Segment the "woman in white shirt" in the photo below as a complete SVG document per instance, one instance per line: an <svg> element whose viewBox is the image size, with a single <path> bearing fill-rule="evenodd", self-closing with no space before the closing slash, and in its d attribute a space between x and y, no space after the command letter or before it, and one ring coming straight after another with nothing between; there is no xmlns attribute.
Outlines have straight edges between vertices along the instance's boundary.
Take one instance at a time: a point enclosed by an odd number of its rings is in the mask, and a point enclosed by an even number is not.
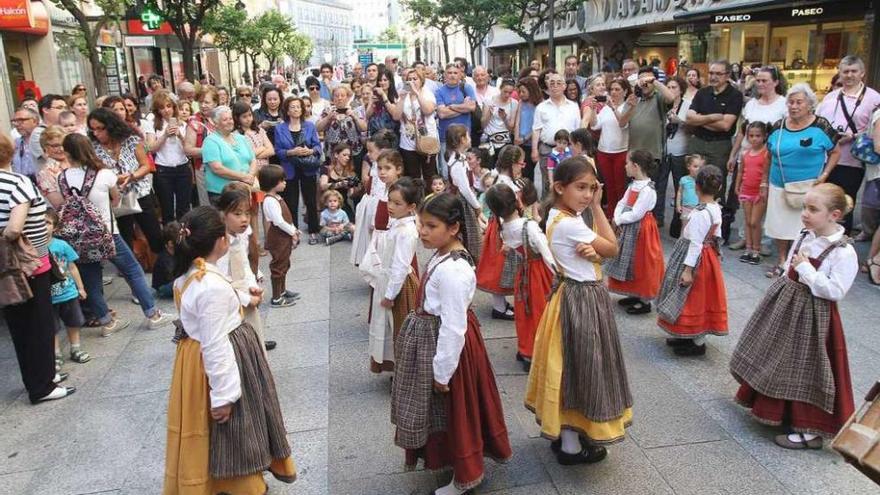
<svg viewBox="0 0 880 495"><path fill-rule="evenodd" d="M404 161L404 174L409 177L420 178L426 182L430 182L433 176L437 174L435 155L425 155L417 152L417 137L422 136L439 139L438 129L434 113L436 106L436 100L434 94L425 87L424 75L421 71L414 69L405 73L405 89L396 103L402 122L399 148Z"/></svg>
<svg viewBox="0 0 880 495"><path fill-rule="evenodd" d="M689 137L688 130L685 126L687 112L691 104L691 99L684 94L688 84L679 77L672 77L667 82L667 87L674 96L672 106L667 114L666 139L666 153L664 166L667 176L671 171L673 179L673 191L678 191L680 179L688 174L685 162ZM673 210L673 219L670 225L670 235L677 238L680 234L681 224L680 215L677 211ZM659 201L655 208L665 208L665 196L663 201Z"/></svg>
<svg viewBox="0 0 880 495"><path fill-rule="evenodd" d="M499 93L484 103L482 115L483 134L482 139L489 144L490 154L495 155L505 145L513 143L512 133L515 128L518 102L511 96L515 88L513 80L505 79L501 84Z"/></svg>
<svg viewBox="0 0 880 495"><path fill-rule="evenodd" d="M193 172L189 160L184 151L185 125L180 124L177 102L166 91L160 91L154 94L152 102L153 122L144 125L146 147L153 152L156 166L154 185L160 204L163 224L180 219L190 208L193 178Z"/></svg>
<svg viewBox="0 0 880 495"><path fill-rule="evenodd" d="M273 378L257 334L251 326L242 320L242 300L229 279L215 265L229 249L227 230L219 211L203 205L184 216L175 250L176 265L190 267L173 284L181 323L175 335L177 348L168 409L168 440L166 450L165 486L163 491L167 493L198 489L191 484L198 479L204 492L262 493L267 489L262 472L267 469L278 481L293 483L296 473ZM258 305L261 299L261 291L250 290L248 305Z"/></svg>
<svg viewBox="0 0 880 495"><path fill-rule="evenodd" d="M595 96L587 97L584 113L584 121L589 123L590 128L601 132L596 152L596 165L604 181L604 193L607 202L605 212L608 218L612 217L614 208L623 196L627 184L625 168L627 151L629 146L629 134L628 123L636 108L634 96L626 79L619 77L614 79L608 84L609 92L609 102L597 113L593 111Z"/></svg>
<svg viewBox="0 0 880 495"><path fill-rule="evenodd" d="M512 455L500 397L476 316L470 308L476 287L473 262L459 239L466 234L463 213L466 206L455 196L443 192L424 205L420 214L421 238L425 248L437 250L426 269L417 298L417 309L405 321L396 340L397 359L396 376L392 384L391 422L396 426L395 443L406 450L407 465L414 467L420 457L424 458L426 469L434 470L452 467L453 481L433 493L460 495L479 485L483 480L485 456L505 463ZM438 431L432 426L444 419L447 427Z"/></svg>

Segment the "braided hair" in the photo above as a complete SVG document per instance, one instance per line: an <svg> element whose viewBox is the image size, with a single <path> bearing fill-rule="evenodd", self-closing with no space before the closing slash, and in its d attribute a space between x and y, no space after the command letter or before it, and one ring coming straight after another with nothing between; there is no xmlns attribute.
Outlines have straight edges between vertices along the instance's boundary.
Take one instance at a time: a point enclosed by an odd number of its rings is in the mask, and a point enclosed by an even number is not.
<svg viewBox="0 0 880 495"><path fill-rule="evenodd" d="M438 219L448 226L458 224L459 228L458 236L460 240L466 239L467 235L465 217L465 205L459 197L450 193L442 193L434 196L428 201L423 203L420 208L419 213L426 213Z"/></svg>
<svg viewBox="0 0 880 495"><path fill-rule="evenodd" d="M187 213L180 221L181 226L176 240L174 258L175 258L174 275L178 277L186 273L196 258L208 256L214 250L217 239L226 236L226 227L220 212L212 206L200 206Z"/></svg>

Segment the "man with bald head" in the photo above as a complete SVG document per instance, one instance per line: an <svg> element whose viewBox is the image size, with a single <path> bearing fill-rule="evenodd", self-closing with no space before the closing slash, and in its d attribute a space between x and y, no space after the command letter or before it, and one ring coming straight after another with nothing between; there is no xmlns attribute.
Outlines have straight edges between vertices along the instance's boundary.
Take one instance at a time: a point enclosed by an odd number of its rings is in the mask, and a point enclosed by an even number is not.
<svg viewBox="0 0 880 495"><path fill-rule="evenodd" d="M352 78L355 79L361 79L363 76L363 67L361 63L360 62L356 62L353 67L352 70Z"/></svg>
<svg viewBox="0 0 880 495"><path fill-rule="evenodd" d="M292 95L289 90L289 85L287 81L283 75L279 74L274 74L271 78L272 83L282 94L282 101L288 97Z"/></svg>
<svg viewBox="0 0 880 495"><path fill-rule="evenodd" d="M486 102L490 101L499 94L500 90L490 84L490 77L486 68L482 66L476 66L472 71L477 103L482 106Z"/></svg>

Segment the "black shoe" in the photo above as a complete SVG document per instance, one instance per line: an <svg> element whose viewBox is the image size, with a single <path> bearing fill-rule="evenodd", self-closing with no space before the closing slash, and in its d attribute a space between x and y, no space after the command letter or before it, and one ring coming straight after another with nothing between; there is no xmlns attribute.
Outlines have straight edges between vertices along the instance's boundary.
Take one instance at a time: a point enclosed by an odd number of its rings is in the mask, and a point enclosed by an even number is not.
<svg viewBox="0 0 880 495"><path fill-rule="evenodd" d="M335 235L330 235L325 237L325 244L328 246L332 245L345 239L346 239L345 234L333 234Z"/></svg>
<svg viewBox="0 0 880 495"><path fill-rule="evenodd" d="M687 346L691 339L672 338L666 338L666 345L673 347Z"/></svg>
<svg viewBox="0 0 880 495"><path fill-rule="evenodd" d="M752 253L748 261L746 262L752 265L760 265L762 261L761 255L757 253Z"/></svg>
<svg viewBox="0 0 880 495"><path fill-rule="evenodd" d="M751 253L747 252L743 254L738 258L740 262L749 263L751 262L752 257Z"/></svg>
<svg viewBox="0 0 880 495"><path fill-rule="evenodd" d="M275 349L277 345L276 341L266 340L264 343L265 349L268 351Z"/></svg>
<svg viewBox="0 0 880 495"><path fill-rule="evenodd" d="M674 349L674 354L681 356L700 356L705 355L706 349L706 344L696 345L690 340L690 344L686 344L682 346L676 347Z"/></svg>
<svg viewBox="0 0 880 495"><path fill-rule="evenodd" d="M522 363L522 365L525 371L528 372L530 371L531 362L531 358L529 358L525 356L518 352L516 354L516 360Z"/></svg>
<svg viewBox="0 0 880 495"><path fill-rule="evenodd" d="M626 313L632 315L636 315L650 313L652 309L651 303L647 302L639 302L625 309Z"/></svg>
<svg viewBox="0 0 880 495"><path fill-rule="evenodd" d="M601 461L607 457L607 451L604 447L598 446L588 446L580 452L576 454L569 454L560 450L557 454L557 462L561 465L566 465L566 466L582 464L591 464Z"/></svg>
<svg viewBox="0 0 880 495"><path fill-rule="evenodd" d="M552 451L555 453L561 452L561 438L557 438L556 440L552 441L550 446ZM588 441L583 436L579 435L579 441L582 449L586 449L591 447Z"/></svg>
<svg viewBox="0 0 880 495"><path fill-rule="evenodd" d="M53 379L53 383L57 385L65 381L69 378L69 373L63 372L58 372L60 373L56 373Z"/></svg>
<svg viewBox="0 0 880 495"><path fill-rule="evenodd" d="M656 221L658 230L659 229L661 229L665 227L665 223L664 219L657 219Z"/></svg>
<svg viewBox="0 0 880 495"><path fill-rule="evenodd" d="M631 306L640 302L641 302L640 298L636 297L625 297L617 302L619 306L627 307Z"/></svg>
<svg viewBox="0 0 880 495"><path fill-rule="evenodd" d="M493 309L492 312L492 318L497 319L510 321L514 321L514 315L512 310L508 308L507 310L503 312Z"/></svg>
<svg viewBox="0 0 880 495"><path fill-rule="evenodd" d="M296 301L288 298L282 295L282 296L277 298L270 301L270 306L274 308L278 308L291 306L297 303Z"/></svg>

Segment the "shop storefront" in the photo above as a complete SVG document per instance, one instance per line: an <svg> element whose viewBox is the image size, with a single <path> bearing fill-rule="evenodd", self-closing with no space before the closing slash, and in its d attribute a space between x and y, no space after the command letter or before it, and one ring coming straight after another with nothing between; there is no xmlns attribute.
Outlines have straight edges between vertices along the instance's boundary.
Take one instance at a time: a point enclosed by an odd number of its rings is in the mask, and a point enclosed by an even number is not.
<svg viewBox="0 0 880 495"><path fill-rule="evenodd" d="M724 59L744 65L773 64L779 68L789 83L808 82L821 96L830 89L832 77L836 74L838 61L845 55L859 55L868 66L869 72L873 63L871 55L874 16L871 2L860 0L843 1L781 2L724 2L711 9L677 14L679 39L678 49L682 59L700 67L713 60Z"/></svg>
<svg viewBox="0 0 880 495"><path fill-rule="evenodd" d="M0 0L0 37L5 55L2 61L3 69L7 77L1 82L13 109L27 95L38 95L59 91L54 43L50 33L50 22L47 8L43 3L27 0Z"/></svg>

